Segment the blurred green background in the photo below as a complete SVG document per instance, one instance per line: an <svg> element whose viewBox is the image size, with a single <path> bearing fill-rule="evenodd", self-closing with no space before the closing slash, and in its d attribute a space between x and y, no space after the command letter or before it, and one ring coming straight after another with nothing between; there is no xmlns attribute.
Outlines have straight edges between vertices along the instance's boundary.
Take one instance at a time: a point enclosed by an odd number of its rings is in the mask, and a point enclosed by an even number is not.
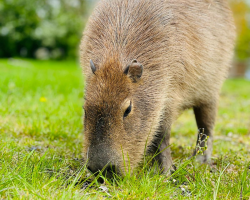
<svg viewBox="0 0 250 200"><path fill-rule="evenodd" d="M41 59L56 59L77 58L77 50L82 31L86 20L87 6L91 4L85 0L6 0L0 0L0 57L21 57Z"/></svg>
<svg viewBox="0 0 250 200"><path fill-rule="evenodd" d="M87 20L88 16L97 0L18 0L0 0L0 58L7 58L18 57L40 59L77 59L78 55L78 47L84 26ZM238 34L234 66L230 73L230 77L241 76L246 76L250 79L250 74L247 70L249 64L250 50L250 0L229 0L232 10L233 10Z"/></svg>

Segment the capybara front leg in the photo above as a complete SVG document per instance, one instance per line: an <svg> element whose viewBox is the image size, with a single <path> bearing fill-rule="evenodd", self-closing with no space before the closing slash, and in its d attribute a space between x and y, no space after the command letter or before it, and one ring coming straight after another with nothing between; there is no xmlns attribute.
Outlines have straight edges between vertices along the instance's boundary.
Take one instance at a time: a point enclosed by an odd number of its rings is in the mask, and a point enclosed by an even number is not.
<svg viewBox="0 0 250 200"><path fill-rule="evenodd" d="M157 140L157 149L155 152L155 159L159 164L160 168L163 173L170 174L170 170L172 166L172 162L171 151L169 144L170 136L170 129L166 129L161 127L161 132L160 136ZM169 131L166 131L167 130Z"/></svg>
<svg viewBox="0 0 250 200"><path fill-rule="evenodd" d="M207 144L207 148L203 153L203 155L199 155L197 156L197 160L203 163L208 162L210 161L212 152L213 132L215 121L217 110L217 105L216 101L206 104L200 105L199 107L195 107L193 108L196 120L197 126L199 130L197 141L197 145L202 148L206 146ZM194 156L197 152L197 147L194 152Z"/></svg>

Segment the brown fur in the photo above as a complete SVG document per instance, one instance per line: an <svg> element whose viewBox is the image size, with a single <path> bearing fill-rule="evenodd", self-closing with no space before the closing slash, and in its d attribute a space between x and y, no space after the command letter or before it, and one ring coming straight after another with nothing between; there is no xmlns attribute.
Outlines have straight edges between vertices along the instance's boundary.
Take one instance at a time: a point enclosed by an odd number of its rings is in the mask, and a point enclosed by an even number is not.
<svg viewBox="0 0 250 200"><path fill-rule="evenodd" d="M84 153L88 160L89 166L95 171L102 168L107 164L115 165L120 171L124 171L124 163L134 169L142 159L146 148L155 151L160 144L159 150L165 150L158 156L158 160L165 171L170 168L172 161L169 148L165 149L169 144L171 125L183 110L189 108L194 108L198 128L205 128L205 133L210 136L207 153L200 159L207 161L210 157L212 149L212 134L215 121L217 100L221 86L227 75L233 53L235 34L235 29L231 13L226 0L101 0L91 16L87 25L80 48L81 64L86 78L85 127ZM124 70L134 58L143 65L143 73L141 78L135 82L128 75L124 74ZM132 101L132 112L123 120L124 109L122 105L127 101ZM97 69L94 75L91 69L89 63L91 58Z"/></svg>

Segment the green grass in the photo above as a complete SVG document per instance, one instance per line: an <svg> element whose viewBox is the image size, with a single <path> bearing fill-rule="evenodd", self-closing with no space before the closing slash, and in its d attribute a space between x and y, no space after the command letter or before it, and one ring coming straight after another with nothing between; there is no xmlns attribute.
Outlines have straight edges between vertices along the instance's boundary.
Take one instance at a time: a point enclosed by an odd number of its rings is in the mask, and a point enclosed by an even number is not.
<svg viewBox="0 0 250 200"><path fill-rule="evenodd" d="M0 199L104 199L108 197L112 199L250 199L250 137L250 82L245 80L227 80L223 87L215 130L212 165L201 165L187 158L191 156L196 140L196 127L194 117L191 110L185 112L174 125L172 130L171 145L174 162L178 169L171 178L158 174L154 167L149 167L131 176L127 175L123 178L117 177L113 180L106 180L103 186L91 177L90 185L86 185L86 178L89 173L81 162L82 156L81 152L83 139L82 128L82 110L84 86L80 69L77 63L72 61L38 61L14 59L10 60L0 60ZM102 186L108 187L108 194L98 187ZM181 188L185 188L187 192L182 192Z"/></svg>

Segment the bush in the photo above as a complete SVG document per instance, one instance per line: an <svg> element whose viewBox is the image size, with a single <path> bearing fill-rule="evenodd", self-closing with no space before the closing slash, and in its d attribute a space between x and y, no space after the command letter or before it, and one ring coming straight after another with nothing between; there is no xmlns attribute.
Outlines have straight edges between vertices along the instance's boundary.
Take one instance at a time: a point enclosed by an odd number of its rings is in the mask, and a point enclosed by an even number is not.
<svg viewBox="0 0 250 200"><path fill-rule="evenodd" d="M85 7L85 1L81 0L37 0L33 1L25 0L2 0L0 3L0 11L1 15L0 22L0 57L27 57L32 58L36 57L42 59L50 58L59 59L65 57L76 57L77 53L77 49L84 23Z"/></svg>

